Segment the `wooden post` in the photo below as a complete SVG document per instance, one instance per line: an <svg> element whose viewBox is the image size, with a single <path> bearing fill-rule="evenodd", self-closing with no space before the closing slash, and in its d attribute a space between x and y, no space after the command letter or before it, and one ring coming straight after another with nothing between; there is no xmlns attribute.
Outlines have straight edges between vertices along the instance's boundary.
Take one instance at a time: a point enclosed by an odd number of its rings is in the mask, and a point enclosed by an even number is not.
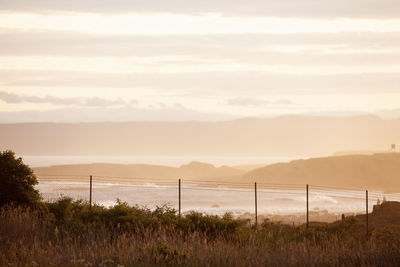
<svg viewBox="0 0 400 267"><path fill-rule="evenodd" d="M368 190L366 190L366 236L368 239Z"/></svg>
<svg viewBox="0 0 400 267"><path fill-rule="evenodd" d="M307 208L306 217L306 226L308 229L309 225L309 186L307 183L306 188L306 210Z"/></svg>
<svg viewBox="0 0 400 267"><path fill-rule="evenodd" d="M92 207L92 176L90 176L90 210Z"/></svg>
<svg viewBox="0 0 400 267"><path fill-rule="evenodd" d="M258 217L257 202L257 184L255 181L255 223L257 227L258 224Z"/></svg>
<svg viewBox="0 0 400 267"><path fill-rule="evenodd" d="M179 217L181 217L181 179L179 179Z"/></svg>

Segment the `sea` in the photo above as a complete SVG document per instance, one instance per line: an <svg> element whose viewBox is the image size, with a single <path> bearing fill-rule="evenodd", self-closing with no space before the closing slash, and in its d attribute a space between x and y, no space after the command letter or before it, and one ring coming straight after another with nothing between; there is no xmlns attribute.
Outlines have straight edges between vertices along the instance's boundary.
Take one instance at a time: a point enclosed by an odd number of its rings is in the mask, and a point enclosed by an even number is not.
<svg viewBox="0 0 400 267"><path fill-rule="evenodd" d="M181 206L183 214L193 211L209 214L222 215L228 212L237 218L246 215L251 217L255 212L255 189L249 188L235 188L224 186L206 186L193 183L183 183L181 187ZM129 204L151 209L164 206L178 210L179 204L179 192L178 185L159 185L151 183L135 184L98 183L93 182L92 202L109 207L115 205L118 200ZM311 220L320 221L332 221L344 214L361 214L366 212L366 198L365 191L357 190L323 190L310 188L308 197ZM268 217L291 216L304 217L306 210L306 189L257 189L257 211L259 215ZM89 200L89 182L42 182L37 187L42 194L45 200L52 201L62 196L68 196L74 199ZM368 201L368 212L372 211L374 205L383 200L400 200L400 194L386 194L381 191L370 191Z"/></svg>
<svg viewBox="0 0 400 267"><path fill-rule="evenodd" d="M226 185L208 185L183 182L181 189L181 209L183 213L194 211L210 214L222 215L228 212L237 217L255 215L255 190L250 185L244 188L230 187ZM135 164L139 163L172 166L177 167L192 161L199 161L213 164L218 167L224 165L233 166L237 165L270 164L280 162L288 162L301 157L237 157L193 156L172 157L138 156L23 156L24 162L33 167L42 167L54 165L75 164L106 163ZM93 186L92 198L94 203L108 207L116 204L118 200L129 204L152 209L159 207L166 206L177 210L179 206L179 197L178 184L163 185L152 183L135 184L101 183L94 181ZM309 211L311 220L330 221L341 217L341 214L361 214L366 212L366 191L343 189L324 189L311 187L309 191ZM305 188L282 188L274 186L273 188L261 188L257 190L257 211L260 216L283 218L278 216L296 216L300 221L304 219L306 208L306 193ZM76 199L89 200L89 181L76 182L54 181L43 181L37 187L45 200L52 201L62 196L68 196ZM375 204L384 200L400 200L400 194L386 194L381 191L370 191L368 201L368 211L371 212Z"/></svg>

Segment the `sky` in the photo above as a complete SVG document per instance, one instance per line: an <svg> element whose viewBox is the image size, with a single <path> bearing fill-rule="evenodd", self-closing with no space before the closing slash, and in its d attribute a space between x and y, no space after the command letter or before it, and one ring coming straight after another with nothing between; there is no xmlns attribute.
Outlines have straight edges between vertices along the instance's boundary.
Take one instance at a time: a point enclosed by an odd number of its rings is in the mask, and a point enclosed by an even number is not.
<svg viewBox="0 0 400 267"><path fill-rule="evenodd" d="M184 121L191 120L212 121L227 120L245 117L268 117L289 114L342 116L357 114L375 114L387 119L400 118L400 0L295 0L255 0L251 1L205 0L201 1L181 0L83 0L62 1L58 0L0 0L0 123L31 122L47 121L54 122L137 121Z"/></svg>

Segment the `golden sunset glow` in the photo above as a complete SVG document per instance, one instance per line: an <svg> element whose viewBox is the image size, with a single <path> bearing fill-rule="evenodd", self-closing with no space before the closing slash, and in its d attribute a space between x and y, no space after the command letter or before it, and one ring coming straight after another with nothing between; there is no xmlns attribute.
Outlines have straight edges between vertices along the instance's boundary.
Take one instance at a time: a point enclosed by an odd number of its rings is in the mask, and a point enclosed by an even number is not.
<svg viewBox="0 0 400 267"><path fill-rule="evenodd" d="M17 122L55 120L51 113L57 110L79 110L89 116L91 121L103 121L101 114L112 110L115 115L112 120L119 121L127 119L122 115L128 109L135 109L137 116L131 120L146 120L145 113L150 111L160 114L151 119L165 120L170 109L188 110L202 115L201 120L212 120L272 116L287 114L329 115L348 114L375 114L389 119L400 116L400 63L400 19L383 6L372 11L366 7L341 11L343 3L338 3L338 8L330 11L322 4L312 9L281 8L278 4L271 4L265 9L242 8L241 2L231 7L208 3L193 7L172 2L170 6L132 3L127 6L117 1L111 9L103 8L107 5L92 5L88 2L65 5L59 2L40 1L40 8L25 1L12 3L4 3L0 21L0 121L13 122L6 114L10 111ZM87 106L78 104L92 96L100 100ZM187 120L174 113L174 120ZM77 123L80 118L70 118ZM61 116L57 121L65 121Z"/></svg>

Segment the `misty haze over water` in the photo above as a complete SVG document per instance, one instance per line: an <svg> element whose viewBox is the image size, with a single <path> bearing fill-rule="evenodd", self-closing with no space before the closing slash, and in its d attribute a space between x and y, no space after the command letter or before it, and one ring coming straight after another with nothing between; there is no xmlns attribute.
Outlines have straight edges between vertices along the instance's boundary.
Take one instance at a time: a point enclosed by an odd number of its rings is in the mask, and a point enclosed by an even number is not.
<svg viewBox="0 0 400 267"><path fill-rule="evenodd" d="M120 156L101 156L97 155L79 156L74 155L74 156L69 155L63 156L33 156L31 155L27 156L19 155L23 157L25 163L26 163L32 167L43 167L55 165L83 164L98 163L132 164L142 164L161 165L177 167L193 161L205 162L210 163L218 167L224 165L230 166L235 165L243 165L262 164L264 165L281 162L286 162L299 158L297 157L285 157L281 156L273 157L248 157L216 156L134 156L130 155Z"/></svg>
<svg viewBox="0 0 400 267"><path fill-rule="evenodd" d="M236 216L254 214L254 190L250 188L231 188L224 186L200 186L194 183L186 183L183 179L182 194L182 211L187 212L193 210L210 214L216 214L221 215L229 211ZM167 205L173 208L178 209L178 185L158 185L151 183L146 183L141 185L110 183L94 183L93 190L93 202L110 207L116 203L117 198L132 205L144 206L153 209L159 206ZM310 189L309 197L310 205L310 211L315 213L313 220L319 220L323 221L335 219L342 213L365 213L365 192L360 190L327 190L323 192L317 189ZM304 215L306 198L305 189L258 189L258 214L266 216L300 216ZM46 200L53 200L63 195L78 199L89 200L89 182L41 182L37 187L43 195ZM385 194L381 191L370 191L369 208L370 212L378 199L382 201L384 197L388 200L399 198L400 194ZM324 216L329 212L331 217Z"/></svg>

